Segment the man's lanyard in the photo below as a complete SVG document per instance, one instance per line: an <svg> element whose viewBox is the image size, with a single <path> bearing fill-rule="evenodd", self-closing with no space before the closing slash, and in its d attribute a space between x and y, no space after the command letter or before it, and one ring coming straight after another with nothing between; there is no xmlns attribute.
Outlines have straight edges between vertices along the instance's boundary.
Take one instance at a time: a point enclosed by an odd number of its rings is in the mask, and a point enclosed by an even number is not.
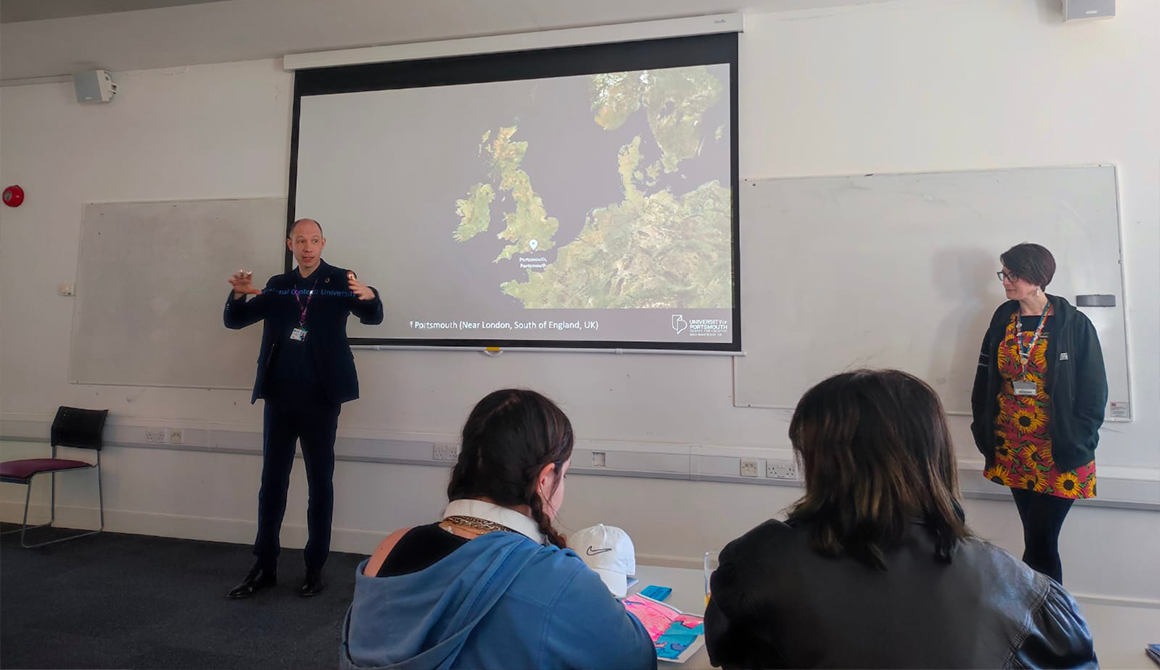
<svg viewBox="0 0 1160 670"><path fill-rule="evenodd" d="M300 297L300 291L296 289L294 291L294 295L300 310L300 318L299 327L303 328L305 324L307 312L309 305L314 293L314 289L317 283L318 279L317 277L311 286L304 304Z"/></svg>
<svg viewBox="0 0 1160 670"><path fill-rule="evenodd" d="M1020 379L1026 375L1026 367L1031 353L1040 338L1048 316L1051 309L1051 305L1049 301L1045 307L1039 323L1030 342L1025 347L1023 334L1021 309L1017 311L1016 335L1016 339L1019 348L1020 370Z"/></svg>

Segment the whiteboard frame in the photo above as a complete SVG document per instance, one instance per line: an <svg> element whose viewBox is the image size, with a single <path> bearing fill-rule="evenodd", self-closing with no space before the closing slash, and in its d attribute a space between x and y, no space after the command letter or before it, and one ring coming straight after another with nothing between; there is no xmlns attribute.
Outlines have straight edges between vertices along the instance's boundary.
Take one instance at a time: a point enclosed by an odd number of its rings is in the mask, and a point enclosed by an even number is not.
<svg viewBox="0 0 1160 670"><path fill-rule="evenodd" d="M253 386L253 381L219 382L212 385L189 383L165 382L151 380L115 381L105 381L97 379L81 379L76 369L73 344L79 336L78 329L81 324L82 292L90 289L78 282L71 310L67 371L68 384L79 386L109 386L127 388L176 388L202 390L249 391ZM175 198L136 200L95 200L82 202L77 242L77 260L76 279L81 279L81 270L85 262L83 257L88 207L128 205L200 204L256 202L256 201L279 202L285 210L287 198L283 195L257 195L218 198ZM260 330L248 333L247 338L261 342ZM225 303L224 297L228 294L228 287L223 287L221 291L223 308ZM198 281L213 281L213 276L199 277ZM278 219L280 236L284 215ZM249 352L257 350L248 346L244 351ZM256 371L256 366L244 368ZM279 256L283 247L279 246Z"/></svg>
<svg viewBox="0 0 1160 670"><path fill-rule="evenodd" d="M1124 349L1126 361L1125 375L1127 391L1128 416L1120 418L1105 416L1105 423L1132 423L1135 408L1132 366L1132 336L1127 279L1124 264L1124 238L1122 220L1121 188L1118 167L1112 163L1080 163L1082 164L1010 166L1001 168L981 168L958 170L852 173L765 177L741 177L741 187L749 183L782 180L857 178L879 176L926 176L991 172L1013 172L1038 169L1111 168L1113 177L1115 210L1116 247L1119 257L1119 270L1121 306L1124 324ZM732 365L733 406L739 408L794 410L795 406L755 402L744 402L739 399L737 358L733 358ZM972 416L968 411L946 411L948 416ZM738 198L744 189L740 188Z"/></svg>

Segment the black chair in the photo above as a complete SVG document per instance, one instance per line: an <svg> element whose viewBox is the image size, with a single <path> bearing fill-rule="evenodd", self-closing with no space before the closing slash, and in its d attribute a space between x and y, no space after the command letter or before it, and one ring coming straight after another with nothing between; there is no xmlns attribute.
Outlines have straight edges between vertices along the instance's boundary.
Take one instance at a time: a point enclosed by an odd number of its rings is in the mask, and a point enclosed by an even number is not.
<svg viewBox="0 0 1160 670"><path fill-rule="evenodd" d="M102 433L109 410L88 410L61 406L52 424L50 437L52 452L52 458L15 460L0 463L0 482L22 484L26 486L26 498L21 528L0 534L21 532L21 545L26 548L33 548L97 534L103 531L103 498L100 473L100 452L103 446ZM72 534L66 537L30 545L25 540L26 531L51 526L55 520L55 482L57 473L83 469L95 469L97 474L100 527L96 530ZM29 528L27 522L32 480L35 475L51 473L51 501L49 522ZM96 463L89 463L84 461L56 458L57 446L96 450Z"/></svg>

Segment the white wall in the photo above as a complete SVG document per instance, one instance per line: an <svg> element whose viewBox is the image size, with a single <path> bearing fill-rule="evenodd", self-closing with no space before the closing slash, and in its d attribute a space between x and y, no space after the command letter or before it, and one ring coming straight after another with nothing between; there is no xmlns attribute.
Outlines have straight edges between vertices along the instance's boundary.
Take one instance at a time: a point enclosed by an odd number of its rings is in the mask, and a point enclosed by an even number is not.
<svg viewBox="0 0 1160 670"><path fill-rule="evenodd" d="M1117 465L1160 466L1160 305L1157 260L1160 255L1159 4L1122 2L1113 21L1063 25L1051 0L977 0L957 2L903 0L859 8L749 16L741 48L741 169L743 178L877 172L905 172L1110 162L1119 166L1136 422L1105 429L1103 440L1139 457ZM29 195L23 208L0 212L0 403L4 418L43 417L60 404L109 407L118 416L259 429L262 415L243 392L69 385L66 377L72 301L55 295L56 284L74 277L83 202L268 196L286 193L292 78L271 61L119 73L120 94L111 105L78 106L68 83L0 88L0 182L21 184ZM506 384L535 387L559 400L583 439L754 447L785 447L786 413L733 408L731 366L726 358L508 353L494 360L472 352L359 352L362 399L343 408L342 430L395 438L453 435L475 399ZM110 448L106 453L106 504L111 529L247 542L252 538L260 464L255 456ZM562 521L573 530L598 520L617 523L633 534L639 552L661 560L691 560L791 503L793 488L575 476ZM1160 600L1160 513L1080 507L1070 517L1063 538L1068 585L1079 593ZM446 469L344 462L336 469L335 549L368 550L384 531L432 517L442 503ZM1016 510L1007 502L969 501L970 520L980 533L1018 552L1020 543ZM288 545L302 541L306 490L298 469L284 536ZM79 520L95 490L82 485L63 496L67 517ZM3 518L19 512L16 487L4 487ZM44 448L8 443L4 458ZM955 425L956 440L971 449L962 421ZM190 277L195 281L226 285L224 277Z"/></svg>

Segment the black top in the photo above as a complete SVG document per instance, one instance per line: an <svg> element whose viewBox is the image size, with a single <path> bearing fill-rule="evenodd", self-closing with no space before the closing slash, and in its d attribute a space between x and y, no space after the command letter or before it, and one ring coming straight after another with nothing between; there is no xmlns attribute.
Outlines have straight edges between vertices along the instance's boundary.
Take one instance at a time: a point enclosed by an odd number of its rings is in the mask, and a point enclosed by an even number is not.
<svg viewBox="0 0 1160 670"><path fill-rule="evenodd" d="M468 539L452 534L440 528L438 523L413 528L403 535L389 554L375 577L389 577L409 574L423 570L441 560L468 542Z"/></svg>
<svg viewBox="0 0 1160 670"><path fill-rule="evenodd" d="M314 338L310 337L311 320L310 315L311 308L317 308L317 295L311 296L312 291L317 293L319 274L317 270L304 280L297 269L292 272L296 294L291 293L291 299L295 300L296 308L300 310L303 305L307 306L306 323L307 336L301 341L292 338L293 331L299 327L299 321L293 320L283 324L278 343L274 351L270 371L269 382L272 387L299 387L319 384L313 352ZM274 395L281 389L271 389Z"/></svg>
<svg viewBox="0 0 1160 670"><path fill-rule="evenodd" d="M1038 327L1041 316L1022 316L1022 332L1034 332ZM1055 315L1048 315L1042 332L1042 336L1048 335L1052 328Z"/></svg>

